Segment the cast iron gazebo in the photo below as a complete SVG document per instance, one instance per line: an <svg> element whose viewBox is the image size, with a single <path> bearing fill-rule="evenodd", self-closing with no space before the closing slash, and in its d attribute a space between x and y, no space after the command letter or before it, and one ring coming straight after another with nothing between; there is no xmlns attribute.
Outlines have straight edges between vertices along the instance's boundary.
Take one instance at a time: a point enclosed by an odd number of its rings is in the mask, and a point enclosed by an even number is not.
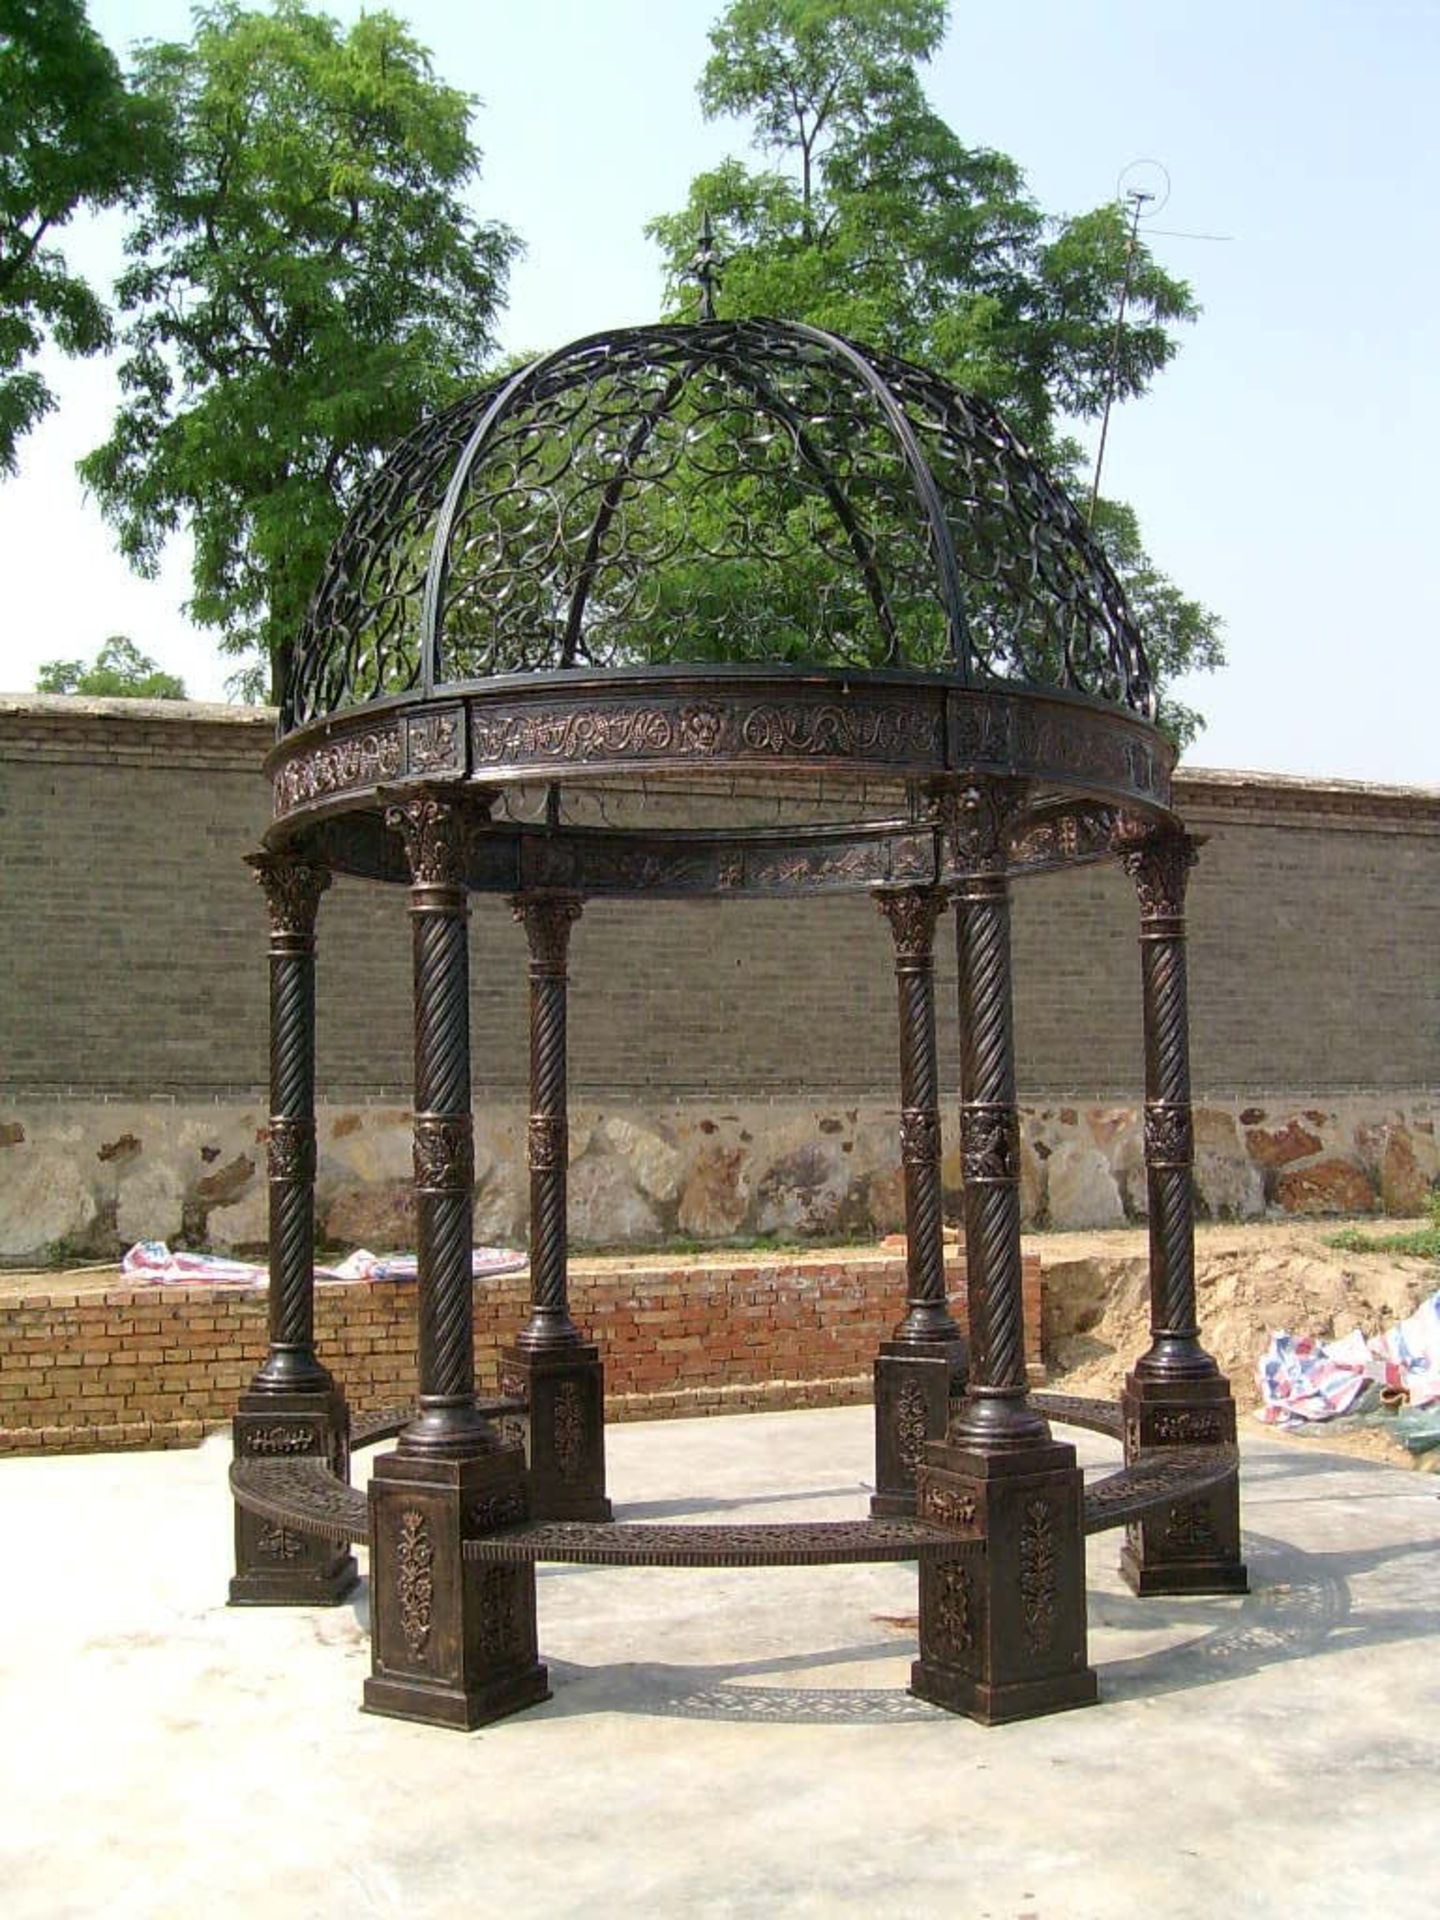
<svg viewBox="0 0 1440 1920"><path fill-rule="evenodd" d="M318 588L293 660L270 770L276 815L254 864L271 916L270 1349L235 1418L236 1603L310 1604L341 1599L357 1578L349 1543L369 1537L373 1658L366 1707L440 1725L476 1726L547 1697L536 1632L536 1561L716 1565L915 1559L919 1565L918 1696L988 1723L1088 1703L1083 1535L1124 1524L1123 1570L1137 1592L1242 1592L1233 1400L1196 1327L1183 906L1195 845L1169 804L1173 751L1158 728L1145 650L1115 579L1078 515L990 407L917 366L800 323L707 321L594 335L542 358L421 426L363 489ZM802 897L870 893L895 936L908 1289L876 1362L876 1492L867 1519L772 1526L634 1525L612 1520L604 1475L602 1361L567 1305L565 1020L568 940L587 898ZM1137 886L1142 960L1152 1336L1117 1406L1030 1393L1022 1333L1018 1115L1012 1038L1009 886L1024 874L1117 856ZM314 1347L314 936L318 903L334 872L410 887L414 967L414 1169L419 1265L418 1405L356 1423ZM467 911L470 894L507 896L529 939L531 1004L531 1312L483 1401L474 1377ZM960 1116L969 1350L947 1308L931 945L951 905L959 956ZM1049 1421L1094 1426L1123 1438L1124 1467L1090 1489ZM399 1433L363 1496L347 1485L350 1447Z"/></svg>

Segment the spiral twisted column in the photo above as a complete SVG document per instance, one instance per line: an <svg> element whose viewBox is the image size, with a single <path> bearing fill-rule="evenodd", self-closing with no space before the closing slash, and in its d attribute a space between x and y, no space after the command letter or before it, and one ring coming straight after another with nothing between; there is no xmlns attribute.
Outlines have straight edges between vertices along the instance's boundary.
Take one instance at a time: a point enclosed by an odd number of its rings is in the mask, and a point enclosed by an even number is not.
<svg viewBox="0 0 1440 1920"><path fill-rule="evenodd" d="M1014 1060L1007 828L1023 802L1023 785L996 779L966 787L955 799L947 823L958 880L953 890L958 959L961 1092L961 1139L971 1361L967 1393L953 1416L947 1438L967 1447L995 1452L1048 1440L1047 1422L1029 1403L1024 1351L1019 1181L1020 1135Z"/></svg>
<svg viewBox="0 0 1440 1920"><path fill-rule="evenodd" d="M414 1187L416 1199L419 1314L419 1417L400 1435L399 1450L411 1455L458 1459L499 1446L497 1430L477 1411L475 1396L472 1275L473 1125L470 1104L469 990L466 862L473 826L473 801L423 789L387 804L385 823L402 837L413 880L411 895L414 995Z"/></svg>
<svg viewBox="0 0 1440 1920"><path fill-rule="evenodd" d="M268 1356L252 1383L252 1392L328 1391L334 1383L314 1351L315 1027L315 926L320 898L332 881L326 866L296 855L262 852L247 859L265 893L269 916L270 1044Z"/></svg>
<svg viewBox="0 0 1440 1920"><path fill-rule="evenodd" d="M961 1331L948 1310L944 1257L940 1119L935 1021L933 947L935 926L945 904L942 892L933 886L876 891L876 905L889 924L894 943L898 997L901 1074L901 1151L907 1242L907 1295L905 1315L894 1330L894 1340L909 1343L959 1340Z"/></svg>
<svg viewBox="0 0 1440 1920"><path fill-rule="evenodd" d="M268 1356L237 1403L232 1439L237 1460L273 1453L279 1435L287 1452L323 1457L337 1478L348 1478L350 1420L344 1396L316 1355L314 1342L315 1032L315 925L320 897L331 883L325 865L295 852L264 852L247 858L266 896L270 927L270 1047ZM228 1594L231 1605L334 1605L354 1589L359 1573L352 1554L330 1542L270 1525L236 1504L234 1516L235 1561Z"/></svg>
<svg viewBox="0 0 1440 1920"><path fill-rule="evenodd" d="M571 930L583 910L580 898L572 893L546 891L519 896L512 903L515 920L524 926L529 950L530 1018L530 1109L528 1129L531 1301L529 1322L516 1338L519 1348L532 1351L579 1345L583 1337L571 1318L568 1301L567 1242L568 1121L567 1116L567 960Z"/></svg>
<svg viewBox="0 0 1440 1920"><path fill-rule="evenodd" d="M1189 1058L1185 902L1189 873L1198 858L1198 843L1179 828L1122 833L1117 842L1118 856L1136 888L1140 909L1146 1096L1144 1133L1150 1242L1151 1346L1134 1371L1141 1380L1176 1382L1213 1378L1219 1369L1199 1345L1194 1268L1193 1131Z"/></svg>

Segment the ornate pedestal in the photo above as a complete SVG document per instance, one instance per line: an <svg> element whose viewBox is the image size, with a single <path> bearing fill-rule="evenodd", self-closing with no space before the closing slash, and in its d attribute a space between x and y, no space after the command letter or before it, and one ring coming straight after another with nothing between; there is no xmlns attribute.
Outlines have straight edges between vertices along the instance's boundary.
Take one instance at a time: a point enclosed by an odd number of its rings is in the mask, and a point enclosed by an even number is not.
<svg viewBox="0 0 1440 1920"><path fill-rule="evenodd" d="M1241 1557L1238 1472L1209 1492L1179 1500L1127 1527L1119 1570L1137 1595L1246 1593L1249 1589L1247 1570ZM1219 1376L1190 1383L1148 1381L1132 1373L1127 1379L1122 1399L1127 1465L1143 1449L1236 1443L1236 1413L1227 1382Z"/></svg>
<svg viewBox="0 0 1440 1920"><path fill-rule="evenodd" d="M533 1519L610 1520L612 1505L606 1496L603 1403L604 1368L596 1345L580 1342L571 1346L503 1349L501 1357L501 1392L504 1397L524 1398L529 1406L526 1421L530 1508Z"/></svg>
<svg viewBox="0 0 1440 1920"><path fill-rule="evenodd" d="M957 1555L920 1563L919 1658L912 1668L911 1690L916 1696L989 1725L1096 1702L1096 1677L1087 1664L1082 1478L1072 1446L1051 1441L1010 1453L983 1453L947 1442L931 1446L919 1477L918 1514L957 1530Z"/></svg>
<svg viewBox="0 0 1440 1920"><path fill-rule="evenodd" d="M928 1443L944 1437L951 1399L965 1388L968 1347L958 1338L923 1342L893 1337L882 1342L874 1366L876 1490L871 1500L871 1514L877 1518L912 1517L916 1511L916 1479Z"/></svg>
<svg viewBox="0 0 1440 1920"><path fill-rule="evenodd" d="M519 1448L466 1459L423 1458L396 1452L377 1461L370 1487L372 1673L364 1686L364 1710L436 1725L470 1730L549 1698L547 1670L538 1658L534 1565L485 1565L464 1559L463 1541L526 1517L525 1472Z"/></svg>
<svg viewBox="0 0 1440 1920"><path fill-rule="evenodd" d="M229 1602L233 1605L336 1605L355 1589L359 1578L355 1557L345 1548L247 1512L237 1504L234 1515L236 1572L229 1584ZM333 1388L327 1391L282 1393L250 1390L242 1393L232 1429L236 1458L273 1458L323 1457L341 1480L348 1478L349 1416L343 1396Z"/></svg>

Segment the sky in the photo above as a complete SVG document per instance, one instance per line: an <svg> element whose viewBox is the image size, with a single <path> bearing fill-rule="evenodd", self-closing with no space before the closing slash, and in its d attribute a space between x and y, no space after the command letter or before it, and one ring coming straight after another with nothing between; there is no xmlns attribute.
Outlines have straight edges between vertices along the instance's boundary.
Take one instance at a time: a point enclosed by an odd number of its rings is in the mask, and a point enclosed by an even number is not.
<svg viewBox="0 0 1440 1920"><path fill-rule="evenodd" d="M1440 300L1439 0L992 0L984 7L955 4L948 40L924 77L932 101L964 141L1013 155L1046 211L1074 214L1112 199L1132 163L1159 162L1169 179L1169 202L1147 222L1147 240L1164 265L1190 281L1204 312L1148 395L1114 412L1105 457L1105 491L1132 503L1157 564L1223 618L1229 665L1174 688L1207 716L1190 765L1440 786L1440 569L1435 471L1440 415L1434 339ZM742 125L703 122L694 94L719 0L395 0L446 81L480 97L474 131L486 157L474 207L517 228L527 249L513 273L501 345L538 351L598 329L656 318L662 275L644 221L683 205L691 175L746 147ZM104 439L116 394L113 363L46 361L62 405L22 446L19 479L0 482L0 685L30 687L43 659L93 656L109 633L124 632L202 698L220 698L233 663L184 618L188 555L176 540L156 581L132 576L74 474L74 460ZM90 19L118 53L139 39L189 37L184 0L90 0ZM73 263L105 286L120 260L116 222L77 219L64 236ZM357 0L332 0L326 11L347 21L363 11Z"/></svg>

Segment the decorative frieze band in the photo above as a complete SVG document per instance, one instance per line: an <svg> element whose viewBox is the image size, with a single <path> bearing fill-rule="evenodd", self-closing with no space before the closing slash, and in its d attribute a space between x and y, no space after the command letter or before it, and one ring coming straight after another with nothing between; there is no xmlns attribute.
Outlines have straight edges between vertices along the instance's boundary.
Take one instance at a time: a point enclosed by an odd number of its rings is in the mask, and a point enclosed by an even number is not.
<svg viewBox="0 0 1440 1920"><path fill-rule="evenodd" d="M1012 837L1009 851L1012 870L1036 871L1060 867L1101 856L1113 844L1116 810L1110 805L1081 801L1024 826Z"/></svg>
<svg viewBox="0 0 1440 1920"><path fill-rule="evenodd" d="M412 775L437 775L463 773L465 742L463 708L456 708L442 712L432 712L408 717L406 724L406 752L407 770Z"/></svg>
<svg viewBox="0 0 1440 1920"><path fill-rule="evenodd" d="M537 764L584 765L599 761L708 760L719 758L841 760L942 765L944 723L932 703L878 696L727 700L718 694L712 699L668 703L658 698L598 699L584 706L578 700L491 712L476 706L471 715L471 748L476 767L524 766Z"/></svg>
<svg viewBox="0 0 1440 1920"><path fill-rule="evenodd" d="M1012 771L1044 785L1095 785L1118 801L1169 804L1172 753L1149 727L1118 713L1094 712L1033 693L1020 698L991 690L860 682L838 674L826 683L757 675L738 682L697 685L693 675L658 672L623 689L570 676L563 695L546 688L542 697L447 692L444 703L416 700L400 714L335 717L286 738L271 764L277 818L410 776L463 779L473 770L565 772L611 765L835 764L983 778Z"/></svg>
<svg viewBox="0 0 1440 1920"><path fill-rule="evenodd" d="M397 723L371 728L339 740L329 740L299 752L279 766L273 781L274 809L277 819L306 804L397 778L402 768L402 743Z"/></svg>

